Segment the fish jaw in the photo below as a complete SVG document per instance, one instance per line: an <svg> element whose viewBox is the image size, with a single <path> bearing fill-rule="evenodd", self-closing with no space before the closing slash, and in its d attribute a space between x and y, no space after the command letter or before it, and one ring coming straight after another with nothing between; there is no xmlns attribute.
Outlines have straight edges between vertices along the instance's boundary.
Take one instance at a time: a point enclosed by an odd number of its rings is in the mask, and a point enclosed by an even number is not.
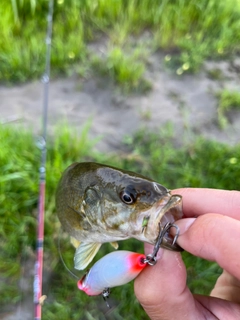
<svg viewBox="0 0 240 320"><path fill-rule="evenodd" d="M142 241L147 242L154 245L159 234L161 228L162 228L168 223L173 223L177 220L181 219L183 215L182 210L182 197L179 195L172 195L169 191L168 194L162 198L149 210L144 213L144 217L148 217L148 221L147 226L142 229L142 233L135 236L134 237ZM174 251L182 251L182 248L178 245L173 243L173 238L167 232L163 239L161 247ZM142 220L142 214L141 217Z"/></svg>

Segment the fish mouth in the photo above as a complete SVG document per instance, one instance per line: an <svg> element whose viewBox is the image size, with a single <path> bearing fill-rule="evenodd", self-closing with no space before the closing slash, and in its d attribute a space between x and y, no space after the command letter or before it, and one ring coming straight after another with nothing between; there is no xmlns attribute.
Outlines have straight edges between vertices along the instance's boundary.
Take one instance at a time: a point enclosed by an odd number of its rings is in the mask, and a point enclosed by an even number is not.
<svg viewBox="0 0 240 320"><path fill-rule="evenodd" d="M169 192L167 196L160 200L156 205L154 214L150 216L148 226L146 231L148 234L154 230L154 238L153 243L154 245L161 229L168 223L175 224L173 223L183 217L182 204L182 196L178 195L173 195ZM174 244L174 238L168 231L164 236L161 246L166 249L173 251L184 251L176 242ZM156 227L157 224L157 229Z"/></svg>

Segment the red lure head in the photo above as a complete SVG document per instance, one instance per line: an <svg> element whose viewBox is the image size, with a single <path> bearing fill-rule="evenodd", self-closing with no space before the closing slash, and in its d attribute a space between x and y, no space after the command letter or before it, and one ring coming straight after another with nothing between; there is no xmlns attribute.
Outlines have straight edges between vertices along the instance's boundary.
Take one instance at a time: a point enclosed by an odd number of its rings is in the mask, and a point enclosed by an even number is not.
<svg viewBox="0 0 240 320"><path fill-rule="evenodd" d="M144 268L146 267L146 263L144 261L146 258L147 257L143 254L136 253L132 252L128 257L127 261L129 268L129 272L133 272L135 273L139 272Z"/></svg>

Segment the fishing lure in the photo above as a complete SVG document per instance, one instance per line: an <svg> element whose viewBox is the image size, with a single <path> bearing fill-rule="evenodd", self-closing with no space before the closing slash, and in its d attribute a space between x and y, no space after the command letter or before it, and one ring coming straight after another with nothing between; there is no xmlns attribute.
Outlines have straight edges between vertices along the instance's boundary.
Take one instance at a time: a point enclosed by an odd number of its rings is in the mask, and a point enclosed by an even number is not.
<svg viewBox="0 0 240 320"><path fill-rule="evenodd" d="M77 283L78 288L90 296L102 295L108 307L110 307L106 299L110 296L110 288L126 284L136 278L143 269L148 265L152 266L157 263L157 254L162 243L165 239L169 237L170 228L174 228L177 230L171 245L174 246L177 240L180 231L177 225L167 222L162 228L159 223L159 234L154 245L153 252L147 255L137 253L128 251L117 251L109 253L94 264ZM71 272L64 262L60 248L60 238L59 236L58 243L59 254L64 266L73 277L79 279L77 275Z"/></svg>
<svg viewBox="0 0 240 320"><path fill-rule="evenodd" d="M175 243L179 234L179 230L178 226L168 222L163 228L160 228L160 232L153 250L152 254L146 255L128 251L116 251L108 254L95 263L91 269L79 280L77 284L79 289L85 292L87 295L92 296L102 294L105 300L110 294L110 288L117 286L123 285L131 281L145 268L147 264L151 265L155 265L157 261L156 259L158 251L164 238L169 232L172 227L176 228L176 234L173 240L173 246Z"/></svg>
<svg viewBox="0 0 240 320"><path fill-rule="evenodd" d="M109 288L118 286L123 285L133 280L147 265L146 260L146 255L128 251L121 251L119 250L108 254L95 263L91 269L78 281L78 288L83 291L88 295L92 296L96 295L103 294L103 296L108 296Z"/></svg>

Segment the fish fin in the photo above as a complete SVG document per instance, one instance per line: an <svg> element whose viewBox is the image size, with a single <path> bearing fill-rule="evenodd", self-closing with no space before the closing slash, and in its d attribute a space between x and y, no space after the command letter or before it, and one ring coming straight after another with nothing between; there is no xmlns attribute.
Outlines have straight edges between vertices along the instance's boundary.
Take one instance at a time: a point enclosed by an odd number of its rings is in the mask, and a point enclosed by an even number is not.
<svg viewBox="0 0 240 320"><path fill-rule="evenodd" d="M79 246L81 242L75 238L74 237L70 237L70 243L77 249Z"/></svg>
<svg viewBox="0 0 240 320"><path fill-rule="evenodd" d="M115 249L117 250L119 246L118 243L119 242L110 242L111 246Z"/></svg>
<svg viewBox="0 0 240 320"><path fill-rule="evenodd" d="M82 242L78 247L76 250L74 258L74 267L79 270L82 270L86 268L93 259L97 253L100 248L102 244L103 243L86 243Z"/></svg>

